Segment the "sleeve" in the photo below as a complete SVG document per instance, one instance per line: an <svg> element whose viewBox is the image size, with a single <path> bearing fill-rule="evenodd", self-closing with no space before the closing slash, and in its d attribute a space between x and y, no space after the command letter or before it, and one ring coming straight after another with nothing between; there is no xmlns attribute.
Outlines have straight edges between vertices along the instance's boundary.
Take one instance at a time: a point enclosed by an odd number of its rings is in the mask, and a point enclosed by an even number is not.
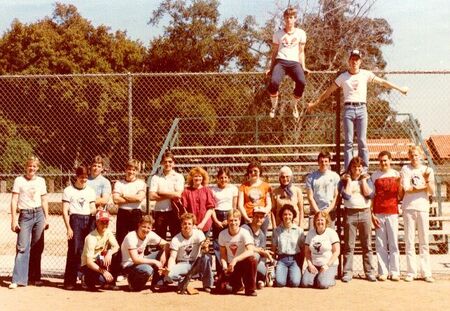
<svg viewBox="0 0 450 311"><path fill-rule="evenodd" d="M178 239L179 238L175 237L171 240L170 245L170 249L176 251L180 250L179 249L179 246Z"/></svg>
<svg viewBox="0 0 450 311"><path fill-rule="evenodd" d="M46 195L47 193L47 189L45 179L41 177L41 179L40 177L41 197L42 195Z"/></svg>
<svg viewBox="0 0 450 311"><path fill-rule="evenodd" d="M105 194L111 194L112 192L111 183L105 176L104 181L104 187L102 195Z"/></svg>
<svg viewBox="0 0 450 311"><path fill-rule="evenodd" d="M334 82L335 82L335 83L338 87L342 87L343 80L343 76L342 74L340 75L336 78Z"/></svg>
<svg viewBox="0 0 450 311"><path fill-rule="evenodd" d="M12 190L13 193L19 193L20 191L20 177L16 177L14 180L14 182Z"/></svg>
<svg viewBox="0 0 450 311"><path fill-rule="evenodd" d="M115 247L119 248L119 252L120 251L120 247L117 240L116 239L113 233L111 232L109 232L108 240L110 245L110 248L114 248Z"/></svg>
<svg viewBox="0 0 450 311"><path fill-rule="evenodd" d="M254 240L250 233L246 230L242 232L245 234L243 234L245 246L252 244L253 246L255 243L254 244Z"/></svg>
<svg viewBox="0 0 450 311"><path fill-rule="evenodd" d="M182 174L178 174L177 180L174 188L176 192L181 191L183 191L185 187L185 180L183 175Z"/></svg>
<svg viewBox="0 0 450 311"><path fill-rule="evenodd" d="M351 197L351 195L350 195L346 193L345 193L344 189L344 185L341 179L338 183L338 191L341 195L344 200L349 200Z"/></svg>
<svg viewBox="0 0 450 311"><path fill-rule="evenodd" d="M123 190L123 183L119 180L115 182L113 190L113 193L117 193L122 194Z"/></svg>
<svg viewBox="0 0 450 311"><path fill-rule="evenodd" d="M211 189L209 187L205 187L206 191L206 208L209 209L215 208L216 204L216 202L213 194Z"/></svg>
<svg viewBox="0 0 450 311"><path fill-rule="evenodd" d="M219 234L218 240L219 246L225 247L224 234L223 232L225 231L221 231ZM228 229L223 229L226 230Z"/></svg>
<svg viewBox="0 0 450 311"><path fill-rule="evenodd" d="M162 239L160 236L153 231L150 231L148 235L148 240L146 242L147 245L159 245L161 243Z"/></svg>
<svg viewBox="0 0 450 311"><path fill-rule="evenodd" d="M188 201L189 195L189 190L187 187L182 193L181 199L182 201L183 207L187 209L189 205L189 199Z"/></svg>
<svg viewBox="0 0 450 311"><path fill-rule="evenodd" d="M367 181L368 187L369 185L370 193L367 197L367 198L371 198L372 199L374 197L375 193L374 189L374 185L371 179L369 178Z"/></svg>
<svg viewBox="0 0 450 311"><path fill-rule="evenodd" d="M160 178L156 175L152 176L152 177L150 181L149 191L153 192L157 192L158 190L158 178Z"/></svg>
<svg viewBox="0 0 450 311"><path fill-rule="evenodd" d="M200 243L206 240L206 237L204 233L200 230L196 230L197 233L195 234L197 234L198 242L200 242Z"/></svg>
<svg viewBox="0 0 450 311"><path fill-rule="evenodd" d="M69 191L69 187L71 186L67 187L66 187L63 192L62 198L62 202L70 202Z"/></svg>
<svg viewBox="0 0 450 311"><path fill-rule="evenodd" d="M403 188L405 191L411 188L410 176L409 175L408 168L407 166L403 166L400 173L401 177L401 184Z"/></svg>
<svg viewBox="0 0 450 311"><path fill-rule="evenodd" d="M301 29L298 30L300 30L299 39L300 44L305 44L307 40L307 36L305 31Z"/></svg>
<svg viewBox="0 0 450 311"><path fill-rule="evenodd" d="M339 243L340 241L339 237L336 231L332 229L330 229L330 238L331 244Z"/></svg>
<svg viewBox="0 0 450 311"><path fill-rule="evenodd" d="M261 242L260 247L265 248L267 244L267 238L266 236L262 231L261 236L262 234L260 242L260 244Z"/></svg>
<svg viewBox="0 0 450 311"><path fill-rule="evenodd" d="M144 180L140 179L139 180L138 191L138 192L143 191L144 193L146 192L146 188L147 186Z"/></svg>
<svg viewBox="0 0 450 311"><path fill-rule="evenodd" d="M277 33L276 31L273 35L272 40L273 44L280 44L279 38L277 34Z"/></svg>
<svg viewBox="0 0 450 311"><path fill-rule="evenodd" d="M93 188L89 188L89 201L90 203L94 202L95 204L96 198L96 194L94 189Z"/></svg>
<svg viewBox="0 0 450 311"><path fill-rule="evenodd" d="M372 82L376 76L375 75L372 71L367 71L367 82Z"/></svg>
<svg viewBox="0 0 450 311"><path fill-rule="evenodd" d="M127 234L122 243L123 247L128 250L135 249L137 249L137 240L133 238L133 236L129 234Z"/></svg>
<svg viewBox="0 0 450 311"><path fill-rule="evenodd" d="M238 186L237 188L234 184L232 187L233 187L232 194L233 192L233 197L239 196L238 195L238 190L239 192L238 188Z"/></svg>
<svg viewBox="0 0 450 311"><path fill-rule="evenodd" d="M94 236L88 235L85 239L85 245L84 245L86 257L89 258L94 259L95 255L95 250L96 240Z"/></svg>
<svg viewBox="0 0 450 311"><path fill-rule="evenodd" d="M305 188L311 190L312 190L313 182L313 174L312 171L309 175L308 173L305 183Z"/></svg>

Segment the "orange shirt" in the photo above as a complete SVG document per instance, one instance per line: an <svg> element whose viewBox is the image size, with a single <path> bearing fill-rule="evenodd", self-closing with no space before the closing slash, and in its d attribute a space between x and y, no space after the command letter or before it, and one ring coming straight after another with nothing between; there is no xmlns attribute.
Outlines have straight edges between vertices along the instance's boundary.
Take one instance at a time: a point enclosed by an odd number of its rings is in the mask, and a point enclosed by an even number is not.
<svg viewBox="0 0 450 311"><path fill-rule="evenodd" d="M249 217L253 217L253 211L254 207L259 206L266 207L266 195L271 193L271 189L270 185L266 182L262 182L259 186L251 186L249 182L245 182L240 186L239 191L243 191L244 197L244 207Z"/></svg>

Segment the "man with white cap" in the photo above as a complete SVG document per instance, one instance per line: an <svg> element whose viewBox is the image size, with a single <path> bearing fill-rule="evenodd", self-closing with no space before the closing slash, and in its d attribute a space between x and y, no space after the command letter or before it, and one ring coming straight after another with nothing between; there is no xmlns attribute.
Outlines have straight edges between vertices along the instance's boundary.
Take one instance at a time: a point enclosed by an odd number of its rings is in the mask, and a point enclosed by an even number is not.
<svg viewBox="0 0 450 311"><path fill-rule="evenodd" d="M333 83L320 96L316 101L308 104L308 110L322 102L326 99L339 88L342 88L344 96L344 112L343 116L344 136L345 140L344 145L344 161L346 170L350 161L353 157L353 140L355 132L357 136L358 154L363 160L364 164L364 169L367 170L369 163L369 159L367 143L367 127L368 123L367 108L367 85L372 82L391 89L395 89L405 95L409 92L407 87L400 87L384 79L375 76L373 72L366 70L360 68L362 61L362 55L361 51L357 49L353 49L349 54L348 65L348 69L337 77Z"/></svg>
<svg viewBox="0 0 450 311"><path fill-rule="evenodd" d="M312 220L315 214L320 211L324 211L330 214L331 222L331 226L334 227L335 215L334 213L336 200L338 194L337 187L340 179L338 174L330 169L331 154L327 151L323 151L319 153L317 160L319 168L318 170L312 172L307 176L305 185L307 192L307 196L310 206L310 228L314 227Z"/></svg>
<svg viewBox="0 0 450 311"><path fill-rule="evenodd" d="M270 286L265 282L269 283L271 278L269 279L266 277L267 273L273 272L273 267L271 272L267 269L266 263L269 264L274 262L272 257L273 253L271 250L266 249L266 236L261 228L264 221L266 215L266 211L264 207L258 206L254 208L252 222L249 224L245 224L241 227L246 230L250 233L254 240L254 255L257 260L257 289L262 289L265 285Z"/></svg>
<svg viewBox="0 0 450 311"><path fill-rule="evenodd" d="M302 189L298 186L293 185L293 173L291 169L287 166L283 166L279 172L279 180L280 186L273 191L272 198L273 199L272 206L272 212L275 217L275 223L272 225L276 226L280 224L281 220L278 214L279 211L283 205L288 204L292 205L297 212L297 216L294 220L294 223L302 227L302 221L304 217L303 204L303 198Z"/></svg>

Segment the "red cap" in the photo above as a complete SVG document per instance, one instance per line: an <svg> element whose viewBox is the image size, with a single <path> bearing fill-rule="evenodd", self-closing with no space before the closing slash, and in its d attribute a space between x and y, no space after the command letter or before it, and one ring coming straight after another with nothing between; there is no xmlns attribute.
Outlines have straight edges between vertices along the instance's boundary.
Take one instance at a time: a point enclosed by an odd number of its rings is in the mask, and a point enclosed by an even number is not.
<svg viewBox="0 0 450 311"><path fill-rule="evenodd" d="M99 210L96 214L96 221L109 221L109 214L108 212L103 210Z"/></svg>

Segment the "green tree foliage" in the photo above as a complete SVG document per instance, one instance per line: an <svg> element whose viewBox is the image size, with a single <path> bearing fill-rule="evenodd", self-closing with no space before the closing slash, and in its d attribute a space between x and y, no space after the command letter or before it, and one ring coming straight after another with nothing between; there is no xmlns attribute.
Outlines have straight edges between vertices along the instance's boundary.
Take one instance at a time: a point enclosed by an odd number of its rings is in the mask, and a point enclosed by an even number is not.
<svg viewBox="0 0 450 311"><path fill-rule="evenodd" d="M259 53L255 53L254 48L259 39L259 32L253 17L248 16L241 22L235 18L230 18L220 21L219 6L219 0L194 0L190 1L174 0L164 0L153 13L149 23L153 25L158 25L162 17L169 16L168 25L164 27L164 34L153 40L150 44L149 51L146 62L146 68L153 72L216 72L233 69L247 71L255 69L259 63Z"/></svg>
<svg viewBox="0 0 450 311"><path fill-rule="evenodd" d="M52 17L46 17L34 23L24 24L17 20L12 23L11 28L0 40L0 74L54 74L87 73L132 72L141 71L146 49L138 42L128 39L125 32L121 31L111 32L109 27L105 26L94 27L91 23L80 15L75 6L56 3Z"/></svg>

